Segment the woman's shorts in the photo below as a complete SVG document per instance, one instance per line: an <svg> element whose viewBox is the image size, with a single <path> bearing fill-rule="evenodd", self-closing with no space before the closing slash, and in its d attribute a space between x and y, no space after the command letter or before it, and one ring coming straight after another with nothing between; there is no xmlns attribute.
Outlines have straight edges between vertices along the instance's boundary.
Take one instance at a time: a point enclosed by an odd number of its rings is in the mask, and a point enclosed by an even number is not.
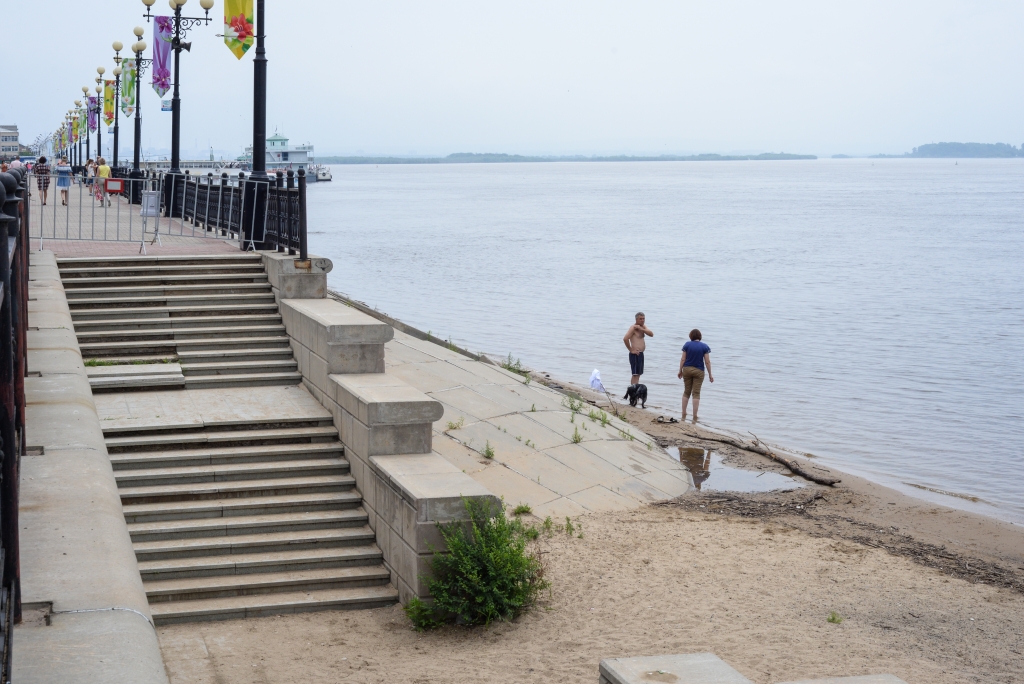
<svg viewBox="0 0 1024 684"><path fill-rule="evenodd" d="M687 366L683 368L684 390L684 395L698 397L700 396L701 387L705 376L705 372L695 367Z"/></svg>

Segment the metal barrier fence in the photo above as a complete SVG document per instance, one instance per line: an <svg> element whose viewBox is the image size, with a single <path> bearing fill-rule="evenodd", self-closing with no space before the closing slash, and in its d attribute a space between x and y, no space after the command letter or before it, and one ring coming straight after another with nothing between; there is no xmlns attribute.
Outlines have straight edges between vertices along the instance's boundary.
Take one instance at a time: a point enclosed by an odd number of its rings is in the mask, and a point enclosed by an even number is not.
<svg viewBox="0 0 1024 684"><path fill-rule="evenodd" d="M286 176L280 172L269 180L254 180L242 173L230 177L227 173L201 175L146 172L140 177L93 178L72 173L31 174L29 180L33 212L28 234L43 245L43 240L137 241L144 252L147 236L157 243L163 237L236 239L241 249L273 249L306 256L306 177L301 169L296 177L290 170Z"/></svg>
<svg viewBox="0 0 1024 684"><path fill-rule="evenodd" d="M28 199L28 176L21 168L0 174L0 460L0 565L2 569L0 582L0 682L11 682L12 639L13 625L21 621L20 564L18 510L18 487L21 457L26 451L25 428L26 407L25 382L27 371L28 293L29 248L28 235L24 228L30 223L31 209Z"/></svg>

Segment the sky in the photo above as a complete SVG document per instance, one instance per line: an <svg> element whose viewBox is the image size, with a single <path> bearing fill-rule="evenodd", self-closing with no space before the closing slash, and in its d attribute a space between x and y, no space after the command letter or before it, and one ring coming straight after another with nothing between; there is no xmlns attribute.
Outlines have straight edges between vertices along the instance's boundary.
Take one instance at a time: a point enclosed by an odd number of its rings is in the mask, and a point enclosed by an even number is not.
<svg viewBox="0 0 1024 684"><path fill-rule="evenodd" d="M1024 143L1024 2L926 0L815 2L530 0L510 2L267 0L268 134L278 131L295 142L313 142L318 155L443 155L455 152L500 152L524 154L654 154L790 152L823 155L901 153L923 143L944 141ZM152 24L145 23L141 0L34 0L4 5L6 67L0 71L0 123L19 124L23 144L56 128L84 85L94 86L97 65L113 70L111 42L133 43L132 27L142 25L152 46ZM211 24L191 31L192 51L181 57L182 157L237 156L252 139L252 50L239 62L223 43L223 0L216 0ZM171 114L161 112L156 92L143 83L143 148L169 150ZM121 127L122 154L132 146L130 125ZM189 0L185 14L202 15L198 0ZM155 11L169 15L166 0L156 0Z"/></svg>

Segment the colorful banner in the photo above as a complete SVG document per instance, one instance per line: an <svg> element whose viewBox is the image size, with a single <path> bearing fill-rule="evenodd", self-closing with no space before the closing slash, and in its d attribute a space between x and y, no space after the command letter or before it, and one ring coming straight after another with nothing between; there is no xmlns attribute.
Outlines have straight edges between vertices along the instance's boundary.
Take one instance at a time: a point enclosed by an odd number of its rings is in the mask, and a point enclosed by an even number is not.
<svg viewBox="0 0 1024 684"><path fill-rule="evenodd" d="M79 119L74 119L71 124L71 142L76 143L79 138Z"/></svg>
<svg viewBox="0 0 1024 684"><path fill-rule="evenodd" d="M173 37L173 19L169 16L156 16L155 21L154 38L152 58L152 85L158 96L162 97L171 88L170 50Z"/></svg>
<svg viewBox="0 0 1024 684"><path fill-rule="evenodd" d="M136 92L135 88L136 82L136 63L134 59L126 59L122 61L121 90L121 100L120 104L122 112L129 118L134 113Z"/></svg>
<svg viewBox="0 0 1024 684"><path fill-rule="evenodd" d="M115 117L115 80L104 80L103 118L107 126L113 125Z"/></svg>
<svg viewBox="0 0 1024 684"><path fill-rule="evenodd" d="M253 0L224 0L224 37L225 43L231 52L240 60L246 52L254 43Z"/></svg>
<svg viewBox="0 0 1024 684"><path fill-rule="evenodd" d="M97 96L90 96L87 98L88 116L88 127L90 132L95 132L98 128L98 122L99 104Z"/></svg>

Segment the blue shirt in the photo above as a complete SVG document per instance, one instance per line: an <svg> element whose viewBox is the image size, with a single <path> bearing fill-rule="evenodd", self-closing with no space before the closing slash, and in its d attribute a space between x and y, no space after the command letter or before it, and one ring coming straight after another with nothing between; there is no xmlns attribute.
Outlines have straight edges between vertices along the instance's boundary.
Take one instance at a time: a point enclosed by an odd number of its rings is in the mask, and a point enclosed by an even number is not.
<svg viewBox="0 0 1024 684"><path fill-rule="evenodd" d="M684 367L695 367L702 371L705 371L704 359L704 355L710 352L710 347L701 341L689 341L683 345L682 351L686 353L686 359L684 363Z"/></svg>

